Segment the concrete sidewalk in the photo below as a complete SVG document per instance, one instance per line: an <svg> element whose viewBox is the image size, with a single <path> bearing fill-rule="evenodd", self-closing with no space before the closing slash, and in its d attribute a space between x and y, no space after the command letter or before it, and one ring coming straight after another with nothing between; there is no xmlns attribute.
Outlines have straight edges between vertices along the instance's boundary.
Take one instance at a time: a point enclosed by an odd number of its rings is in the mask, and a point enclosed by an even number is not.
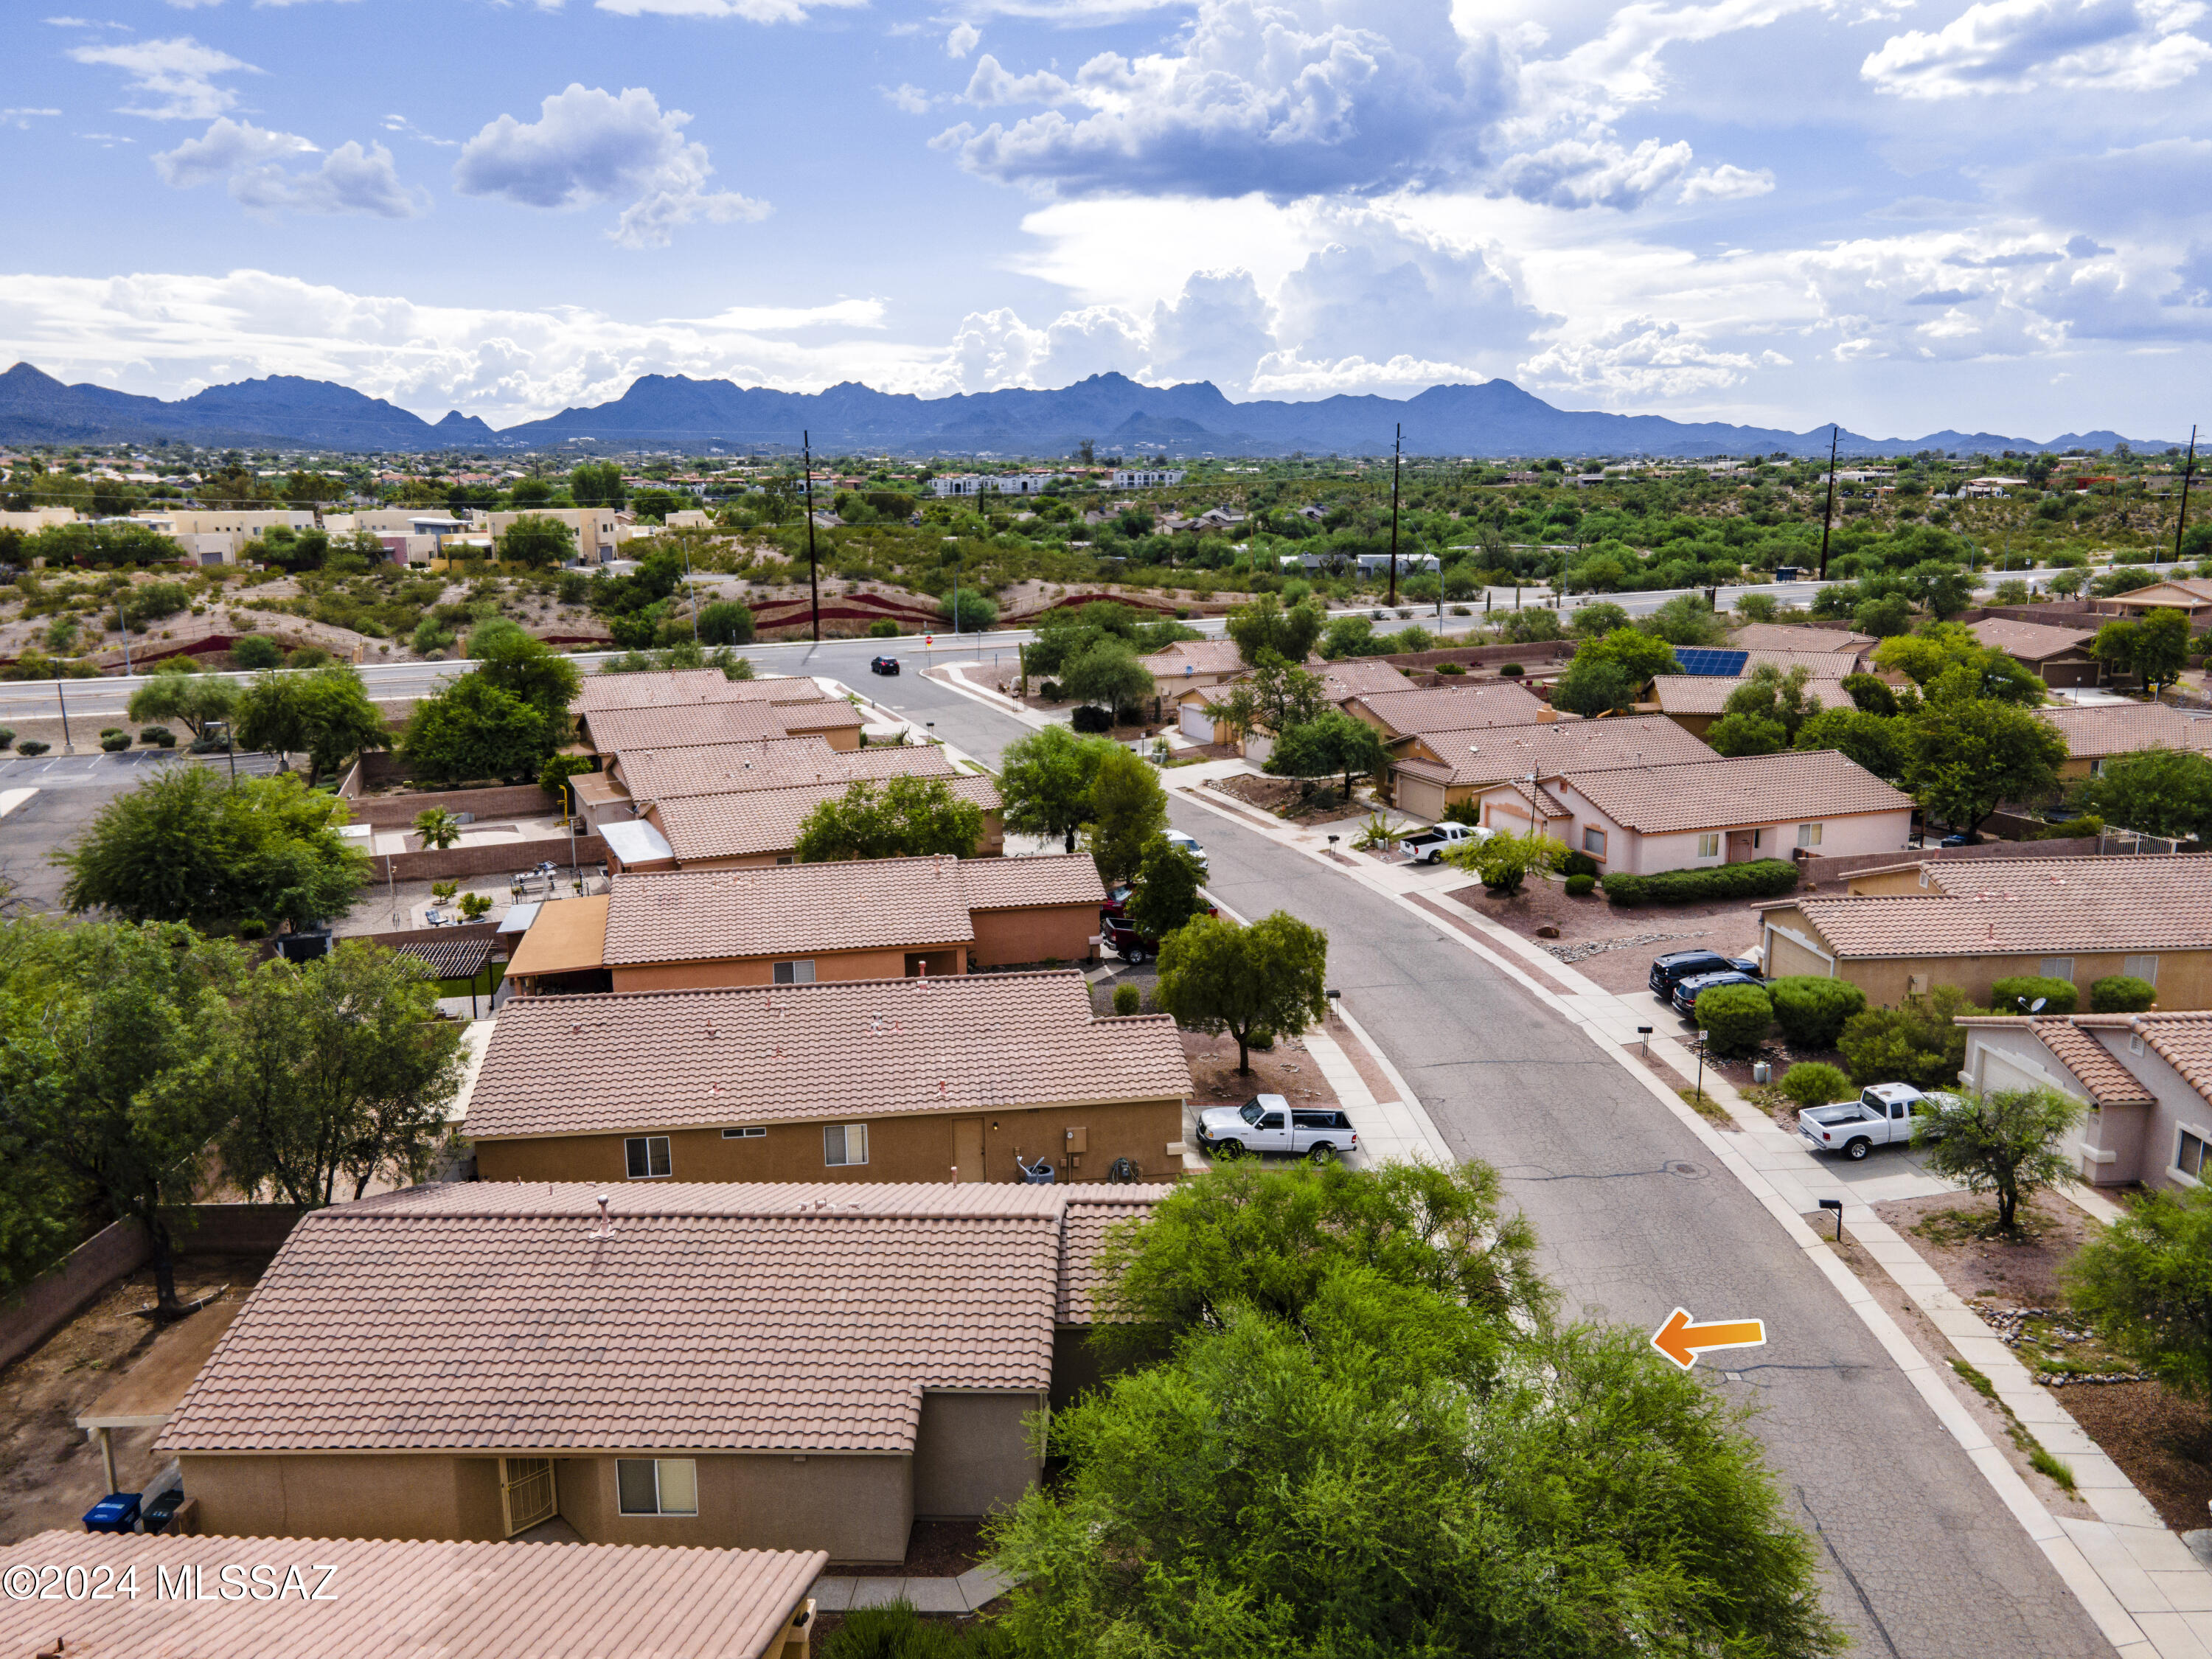
<svg viewBox="0 0 2212 1659"><path fill-rule="evenodd" d="M987 1562L956 1577L847 1577L825 1575L817 1580L809 1593L817 1600L818 1612L842 1612L904 1601L921 1613L971 1613L1010 1589L1014 1583Z"/></svg>

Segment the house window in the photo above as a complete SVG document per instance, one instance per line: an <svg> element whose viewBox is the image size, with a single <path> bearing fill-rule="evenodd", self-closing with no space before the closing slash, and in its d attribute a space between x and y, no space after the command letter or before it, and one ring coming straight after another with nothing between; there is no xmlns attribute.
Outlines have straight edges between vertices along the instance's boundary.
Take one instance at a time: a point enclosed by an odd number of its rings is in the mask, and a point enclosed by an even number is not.
<svg viewBox="0 0 2212 1659"><path fill-rule="evenodd" d="M823 1131L825 1164L831 1167L866 1164L868 1161L866 1126L863 1123L826 1127Z"/></svg>
<svg viewBox="0 0 2212 1659"><path fill-rule="evenodd" d="M2197 1133L2184 1129L2179 1131L2175 1170L2195 1182L2204 1180L2204 1169L2208 1141Z"/></svg>
<svg viewBox="0 0 2212 1659"><path fill-rule="evenodd" d="M671 1141L668 1136L628 1137L624 1142L627 1172L629 1179L668 1178L672 1171Z"/></svg>
<svg viewBox="0 0 2212 1659"><path fill-rule="evenodd" d="M687 1459L617 1459L619 1509L623 1515L688 1516L698 1514L695 1460Z"/></svg>
<svg viewBox="0 0 2212 1659"><path fill-rule="evenodd" d="M1717 832L1699 834L1697 856L1700 858L1719 857L1721 837Z"/></svg>
<svg viewBox="0 0 2212 1659"><path fill-rule="evenodd" d="M2074 958L2062 957L2041 959L2038 970L2039 976L2066 981L2070 983L2074 978Z"/></svg>
<svg viewBox="0 0 2212 1659"><path fill-rule="evenodd" d="M2125 975L2139 979L2155 987L2159 959L2156 955L2135 955L2124 957L2122 969Z"/></svg>
<svg viewBox="0 0 2212 1659"><path fill-rule="evenodd" d="M1607 833L1601 830L1592 827L1585 827L1583 836L1583 850L1595 858L1604 858L1606 854Z"/></svg>
<svg viewBox="0 0 2212 1659"><path fill-rule="evenodd" d="M1820 847L1822 841L1823 824L1819 823L1801 823L1797 826L1796 846L1807 848Z"/></svg>
<svg viewBox="0 0 2212 1659"><path fill-rule="evenodd" d="M811 959L775 962L773 970L773 982L779 985L816 982L815 962Z"/></svg>
<svg viewBox="0 0 2212 1659"><path fill-rule="evenodd" d="M745 1126L734 1127L726 1127L721 1132L722 1139L728 1139L764 1138L766 1131L764 1126Z"/></svg>

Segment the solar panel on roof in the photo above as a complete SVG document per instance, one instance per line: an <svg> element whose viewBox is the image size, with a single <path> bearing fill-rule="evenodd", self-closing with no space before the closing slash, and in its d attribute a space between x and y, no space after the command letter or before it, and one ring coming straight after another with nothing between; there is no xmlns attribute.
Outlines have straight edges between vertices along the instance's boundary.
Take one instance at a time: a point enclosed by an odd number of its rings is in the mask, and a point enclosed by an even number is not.
<svg viewBox="0 0 2212 1659"><path fill-rule="evenodd" d="M1737 678L1741 676L1749 654L1748 650L1698 647L1678 647L1674 653L1676 660L1684 673L1694 676Z"/></svg>

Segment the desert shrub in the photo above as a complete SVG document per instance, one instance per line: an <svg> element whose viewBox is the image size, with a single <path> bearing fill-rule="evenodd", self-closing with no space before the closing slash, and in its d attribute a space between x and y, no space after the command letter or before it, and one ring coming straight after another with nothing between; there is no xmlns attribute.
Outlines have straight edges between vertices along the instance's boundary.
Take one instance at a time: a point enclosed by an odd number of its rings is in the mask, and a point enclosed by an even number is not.
<svg viewBox="0 0 2212 1659"><path fill-rule="evenodd" d="M1770 981L1768 988L1776 1020L1787 1042L1800 1048L1826 1048L1833 1047L1845 1023L1868 1006L1864 992L1847 981L1818 976L1784 976Z"/></svg>
<svg viewBox="0 0 2212 1659"><path fill-rule="evenodd" d="M1060 701L1064 695L1064 690L1059 682L1052 679L1045 679L1039 687L1039 695L1047 701Z"/></svg>
<svg viewBox="0 0 2212 1659"><path fill-rule="evenodd" d="M1443 822L1462 823L1472 826L1480 826L1480 804L1471 800L1462 800L1447 805L1443 815Z"/></svg>
<svg viewBox="0 0 2212 1659"><path fill-rule="evenodd" d="M2027 838L2031 841L2040 841L2095 836L2100 835L2105 823L2100 815L2092 813L2081 815L2064 822L2045 823L2031 832Z"/></svg>
<svg viewBox="0 0 2212 1659"><path fill-rule="evenodd" d="M2046 1004L2040 1012L2057 1018L2075 1012L2079 998L2077 988L2069 981L2026 975L2005 977L1994 981L1991 988L1991 1009L1997 1013L2012 1014L2026 1012L2039 999Z"/></svg>
<svg viewBox="0 0 2212 1659"><path fill-rule="evenodd" d="M1839 1068L1822 1062L1805 1062L1792 1066L1778 1085L1783 1093L1802 1110L1844 1098L1850 1091L1850 1080Z"/></svg>
<svg viewBox="0 0 2212 1659"><path fill-rule="evenodd" d="M128 750L131 746L132 739L129 732L110 728L102 731L100 735L100 748L106 752L118 752Z"/></svg>
<svg viewBox="0 0 2212 1659"><path fill-rule="evenodd" d="M1455 662L1447 662L1436 665L1434 672L1443 676L1462 676L1468 672L1464 665Z"/></svg>
<svg viewBox="0 0 2212 1659"><path fill-rule="evenodd" d="M1708 1034L1710 1051L1723 1057L1743 1056L1755 1050L1772 1023L1772 1006L1765 992L1755 986L1716 986L1699 994L1694 1007L1694 1017L1699 1028Z"/></svg>
<svg viewBox="0 0 2212 1659"><path fill-rule="evenodd" d="M1570 877L1585 875L1595 877L1601 873L1595 860L1584 852L1571 851L1562 866L1564 872Z"/></svg>
<svg viewBox="0 0 2212 1659"><path fill-rule="evenodd" d="M167 726L150 726L138 732L138 740L142 744L165 749L173 748L176 741L174 734Z"/></svg>
<svg viewBox="0 0 2212 1659"><path fill-rule="evenodd" d="M250 634L238 639L230 648L234 663L240 668L256 671L276 668L283 659L283 649L275 640L260 634Z"/></svg>
<svg viewBox="0 0 2212 1659"><path fill-rule="evenodd" d="M1525 671L1522 665L1517 663L1508 663L1501 666L1499 672L1502 677L1510 678L1516 678L1523 676Z"/></svg>
<svg viewBox="0 0 2212 1659"><path fill-rule="evenodd" d="M1769 897L1789 892L1798 884L1798 868L1792 860L1758 860L1701 869L1682 869L1644 877L1613 872L1604 876L1603 885L1608 900L1625 906L1650 902L1685 902L1741 897Z"/></svg>
<svg viewBox="0 0 2212 1659"><path fill-rule="evenodd" d="M0 751L3 751L11 746L15 740L15 733L12 728L0 726Z"/></svg>
<svg viewBox="0 0 2212 1659"><path fill-rule="evenodd" d="M889 617L877 619L870 623L866 635L871 638L890 638L898 636L900 630L898 623Z"/></svg>
<svg viewBox="0 0 2212 1659"><path fill-rule="evenodd" d="M1072 714L1073 729L1079 733L1102 733L1110 731L1115 721L1111 711L1091 705L1076 707Z"/></svg>
<svg viewBox="0 0 2212 1659"><path fill-rule="evenodd" d="M1960 988L1938 985L1923 996L1908 996L1900 1007L1871 1007L1848 1020L1838 1042L1854 1084L1905 1082L1924 1090L1956 1088L1965 1054L1967 1031L1955 1024L1958 1017L1986 1012L1972 1003Z"/></svg>
<svg viewBox="0 0 2212 1659"><path fill-rule="evenodd" d="M26 757L35 757L49 751L51 745L46 742L35 739L26 739L18 745L16 752Z"/></svg>
<svg viewBox="0 0 2212 1659"><path fill-rule="evenodd" d="M1567 896L1577 897L1586 896L1595 890L1598 882L1595 875L1586 873L1577 873L1567 877L1563 884Z"/></svg>
<svg viewBox="0 0 2212 1659"><path fill-rule="evenodd" d="M2136 1012L2149 1009L2156 1002L2156 990L2150 983L2134 976L2120 975L2099 978L2090 986L2091 1010L2098 1013Z"/></svg>
<svg viewBox="0 0 2212 1659"><path fill-rule="evenodd" d="M1137 1015L1140 1011L1141 995L1139 988L1133 984L1124 984L1115 988L1113 996L1113 1009L1115 1015L1123 1017Z"/></svg>

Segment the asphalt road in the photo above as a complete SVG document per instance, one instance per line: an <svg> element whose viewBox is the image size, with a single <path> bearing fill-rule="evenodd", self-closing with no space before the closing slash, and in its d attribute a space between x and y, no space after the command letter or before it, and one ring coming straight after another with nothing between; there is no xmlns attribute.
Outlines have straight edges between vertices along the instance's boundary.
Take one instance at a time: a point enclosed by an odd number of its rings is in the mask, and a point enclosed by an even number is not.
<svg viewBox="0 0 2212 1659"><path fill-rule="evenodd" d="M1203 807L1177 802L1173 822L1207 848L1214 894L1248 916L1286 908L1329 933L1332 987L1396 1065L1457 1154L1493 1163L1538 1229L1546 1267L1572 1314L1652 1330L1679 1304L1700 1318L1761 1317L1769 1344L1726 1363L1742 1380L1715 1385L1760 1408L1753 1427L1766 1446L1791 1514L1817 1536L1826 1555L1826 1603L1863 1654L1912 1659L2109 1655L2112 1650L2037 1548L1858 1317L1705 1146L1592 1041L1486 963L1375 893ZM953 743L990 759L1027 727L932 681L900 687Z"/></svg>

